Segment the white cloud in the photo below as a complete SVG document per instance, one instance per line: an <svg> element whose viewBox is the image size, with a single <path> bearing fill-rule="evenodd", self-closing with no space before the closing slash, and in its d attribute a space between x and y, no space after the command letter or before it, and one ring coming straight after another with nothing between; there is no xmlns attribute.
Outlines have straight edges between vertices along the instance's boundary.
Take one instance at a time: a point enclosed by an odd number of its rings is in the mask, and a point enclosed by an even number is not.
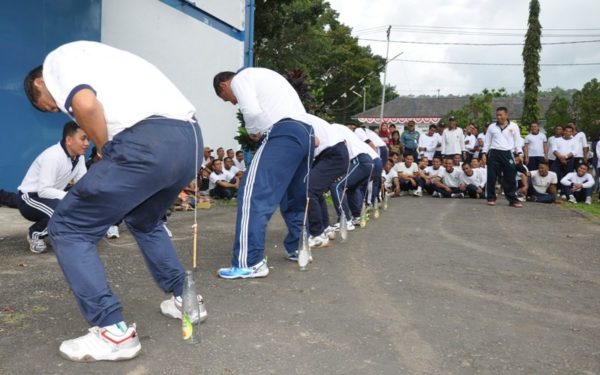
<svg viewBox="0 0 600 375"><path fill-rule="evenodd" d="M503 31L507 33L520 33L520 36L459 35L415 33L392 30L391 40L405 40L435 42L506 43L522 43L527 25L529 2L522 0L489 1L477 0L402 0L329 0L331 7L340 13L339 20L353 28L355 35L363 38L384 40L386 25L404 25L481 28L482 33L488 28L521 29ZM441 94L462 94L479 92L483 89L504 87L510 92L520 91L523 85L522 67L512 67L427 64L395 61L389 64L387 82L396 86L400 94L436 94L439 88ZM390 58L400 52L405 52L399 59L446 61L503 63L522 63L522 46L483 47L403 44L390 43ZM600 27L597 23L597 5L595 1L579 0L546 0L541 2L540 21L544 29L571 29L594 28L598 30L580 31L581 37L545 37L542 42L600 39ZM565 88L581 88L584 83L595 77L600 78L600 66L583 67L542 67L541 72L542 89L558 86ZM541 57L543 63L567 63L600 62L600 43L576 45L544 46ZM386 43L381 42L361 41L361 45L370 45L374 53L385 56ZM359 31L379 27L377 33L366 34ZM568 32L549 31L545 34L564 34Z"/></svg>

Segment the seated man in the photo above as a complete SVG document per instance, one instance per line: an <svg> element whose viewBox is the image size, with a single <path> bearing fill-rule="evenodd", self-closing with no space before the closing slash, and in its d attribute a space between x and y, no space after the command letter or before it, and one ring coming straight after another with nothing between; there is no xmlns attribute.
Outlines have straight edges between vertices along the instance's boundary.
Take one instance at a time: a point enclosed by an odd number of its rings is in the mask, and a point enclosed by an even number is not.
<svg viewBox="0 0 600 375"><path fill-rule="evenodd" d="M585 201L585 204L591 204L592 189L594 185L594 180L591 174L588 173L588 168L587 164L582 164L577 167L576 172L571 172L561 179L562 191L568 198L568 202L575 203Z"/></svg>
<svg viewBox="0 0 600 375"><path fill-rule="evenodd" d="M239 180L233 175L228 172L223 170L223 162L219 159L215 159L212 163L213 171L210 175L209 193L211 197L226 199L228 200L236 196L239 185Z"/></svg>
<svg viewBox="0 0 600 375"><path fill-rule="evenodd" d="M246 166L244 158L244 152L240 150L235 153L235 159L233 160L235 165L240 171L245 172L246 170Z"/></svg>
<svg viewBox="0 0 600 375"><path fill-rule="evenodd" d="M238 167L234 165L233 159L229 157L225 157L223 161L224 169L232 175L239 179L243 176L244 172L240 170L239 169Z"/></svg>
<svg viewBox="0 0 600 375"><path fill-rule="evenodd" d="M481 198L485 198L485 191L486 177L472 169L470 164L466 162L462 164L462 170L463 172L460 177L461 181L459 188L462 193L466 193L469 197L478 199Z"/></svg>
<svg viewBox="0 0 600 375"><path fill-rule="evenodd" d="M19 187L19 201L18 208L24 218L35 223L29 228L28 240L31 251L35 253L43 253L47 248L43 238L48 235L47 227L54 210L67 193L66 189L70 183L76 183L87 172L84 156L89 146L88 136L76 123L71 121L65 124L63 128L63 134L61 142L50 147L43 151L33 162Z"/></svg>
<svg viewBox="0 0 600 375"><path fill-rule="evenodd" d="M444 158L444 167L439 174L434 180L435 191L432 195L433 197L448 198L463 198L464 196L460 189L461 177L462 171L454 167L454 162L452 157Z"/></svg>
<svg viewBox="0 0 600 375"><path fill-rule="evenodd" d="M422 196L422 192L423 182L419 175L419 170L418 166L414 162L414 156L411 154L407 154L404 159L404 163L400 163L394 167L398 174L400 188L400 192L401 196L405 191L407 191L415 196Z"/></svg>
<svg viewBox="0 0 600 375"><path fill-rule="evenodd" d="M520 201L525 201L526 196L529 189L529 179L530 173L528 168L523 162L522 158L515 158L515 163L517 171L517 196Z"/></svg>
<svg viewBox="0 0 600 375"><path fill-rule="evenodd" d="M398 174L393 167L394 163L392 159L388 159L388 161L384 165L383 173L384 185L384 189L386 194L390 194L401 191L400 190L398 178Z"/></svg>
<svg viewBox="0 0 600 375"><path fill-rule="evenodd" d="M431 196L435 192L434 179L443 171L442 164L442 159L438 156L434 156L432 160L432 165L427 167L421 175L423 182L423 187Z"/></svg>
<svg viewBox="0 0 600 375"><path fill-rule="evenodd" d="M529 179L528 200L533 202L546 203L554 203L556 198L557 186L556 187L558 181L556 173L549 170L548 162L542 160L538 162L537 170L532 171Z"/></svg>

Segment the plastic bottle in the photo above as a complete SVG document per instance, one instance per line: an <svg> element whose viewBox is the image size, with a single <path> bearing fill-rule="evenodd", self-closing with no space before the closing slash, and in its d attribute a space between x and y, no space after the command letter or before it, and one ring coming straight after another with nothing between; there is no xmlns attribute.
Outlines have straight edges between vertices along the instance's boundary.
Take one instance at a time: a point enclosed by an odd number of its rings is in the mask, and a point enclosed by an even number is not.
<svg viewBox="0 0 600 375"><path fill-rule="evenodd" d="M388 201L389 197L387 192L384 192L384 196L383 209L384 211L388 209Z"/></svg>
<svg viewBox="0 0 600 375"><path fill-rule="evenodd" d="M342 210L340 218L340 238L342 243L346 241L348 237L347 224L347 219L343 210Z"/></svg>
<svg viewBox="0 0 600 375"><path fill-rule="evenodd" d="M301 231L300 246L298 253L298 261L299 269L302 271L306 270L310 260L311 256L308 241L308 233L304 224Z"/></svg>
<svg viewBox="0 0 600 375"><path fill-rule="evenodd" d="M193 278L192 271L186 271L186 272L182 297L182 336L185 343L190 344L196 344L200 342L199 326L200 324L200 313L195 284Z"/></svg>

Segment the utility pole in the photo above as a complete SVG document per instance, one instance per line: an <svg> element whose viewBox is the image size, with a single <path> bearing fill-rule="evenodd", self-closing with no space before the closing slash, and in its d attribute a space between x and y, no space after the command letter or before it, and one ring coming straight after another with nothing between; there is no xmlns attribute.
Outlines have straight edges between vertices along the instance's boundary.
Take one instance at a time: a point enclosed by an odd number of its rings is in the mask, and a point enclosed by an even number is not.
<svg viewBox="0 0 600 375"><path fill-rule="evenodd" d="M367 111L366 110L366 88L370 87L368 86L363 86L363 112Z"/></svg>
<svg viewBox="0 0 600 375"><path fill-rule="evenodd" d="M385 98L386 86L387 70L389 51L390 37L391 29L391 25L389 25L387 31L387 40L386 55L384 71L384 75L382 91L381 105L380 118L379 124L381 125L383 122L384 108Z"/></svg>

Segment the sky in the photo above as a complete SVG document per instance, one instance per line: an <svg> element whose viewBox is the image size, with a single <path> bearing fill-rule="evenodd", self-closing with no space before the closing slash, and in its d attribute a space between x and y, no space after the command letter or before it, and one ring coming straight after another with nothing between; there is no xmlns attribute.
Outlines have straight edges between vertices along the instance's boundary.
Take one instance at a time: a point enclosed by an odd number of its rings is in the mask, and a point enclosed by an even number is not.
<svg viewBox="0 0 600 375"><path fill-rule="evenodd" d="M351 27L353 36L358 37L360 45L369 46L375 54L386 57L386 30L388 25L392 25L389 48L389 60L401 53L399 57L388 63L387 83L394 85L399 95L438 95L459 94L480 93L484 88L497 89L504 87L510 94L523 89L523 66L493 66L438 64L401 61L407 60L483 63L522 64L522 45L502 46L434 45L400 43L396 41L409 41L423 43L475 43L479 44L510 43L524 43L530 2L522 0L328 0L332 8L339 13L338 20ZM594 43L543 45L541 55L541 64L564 64L599 63L591 66L542 66L540 73L542 91L555 87L581 89L584 84L594 78L600 79L600 25L597 21L600 4L597 0L540 0L540 22L542 26L542 44L547 43L598 40Z"/></svg>

